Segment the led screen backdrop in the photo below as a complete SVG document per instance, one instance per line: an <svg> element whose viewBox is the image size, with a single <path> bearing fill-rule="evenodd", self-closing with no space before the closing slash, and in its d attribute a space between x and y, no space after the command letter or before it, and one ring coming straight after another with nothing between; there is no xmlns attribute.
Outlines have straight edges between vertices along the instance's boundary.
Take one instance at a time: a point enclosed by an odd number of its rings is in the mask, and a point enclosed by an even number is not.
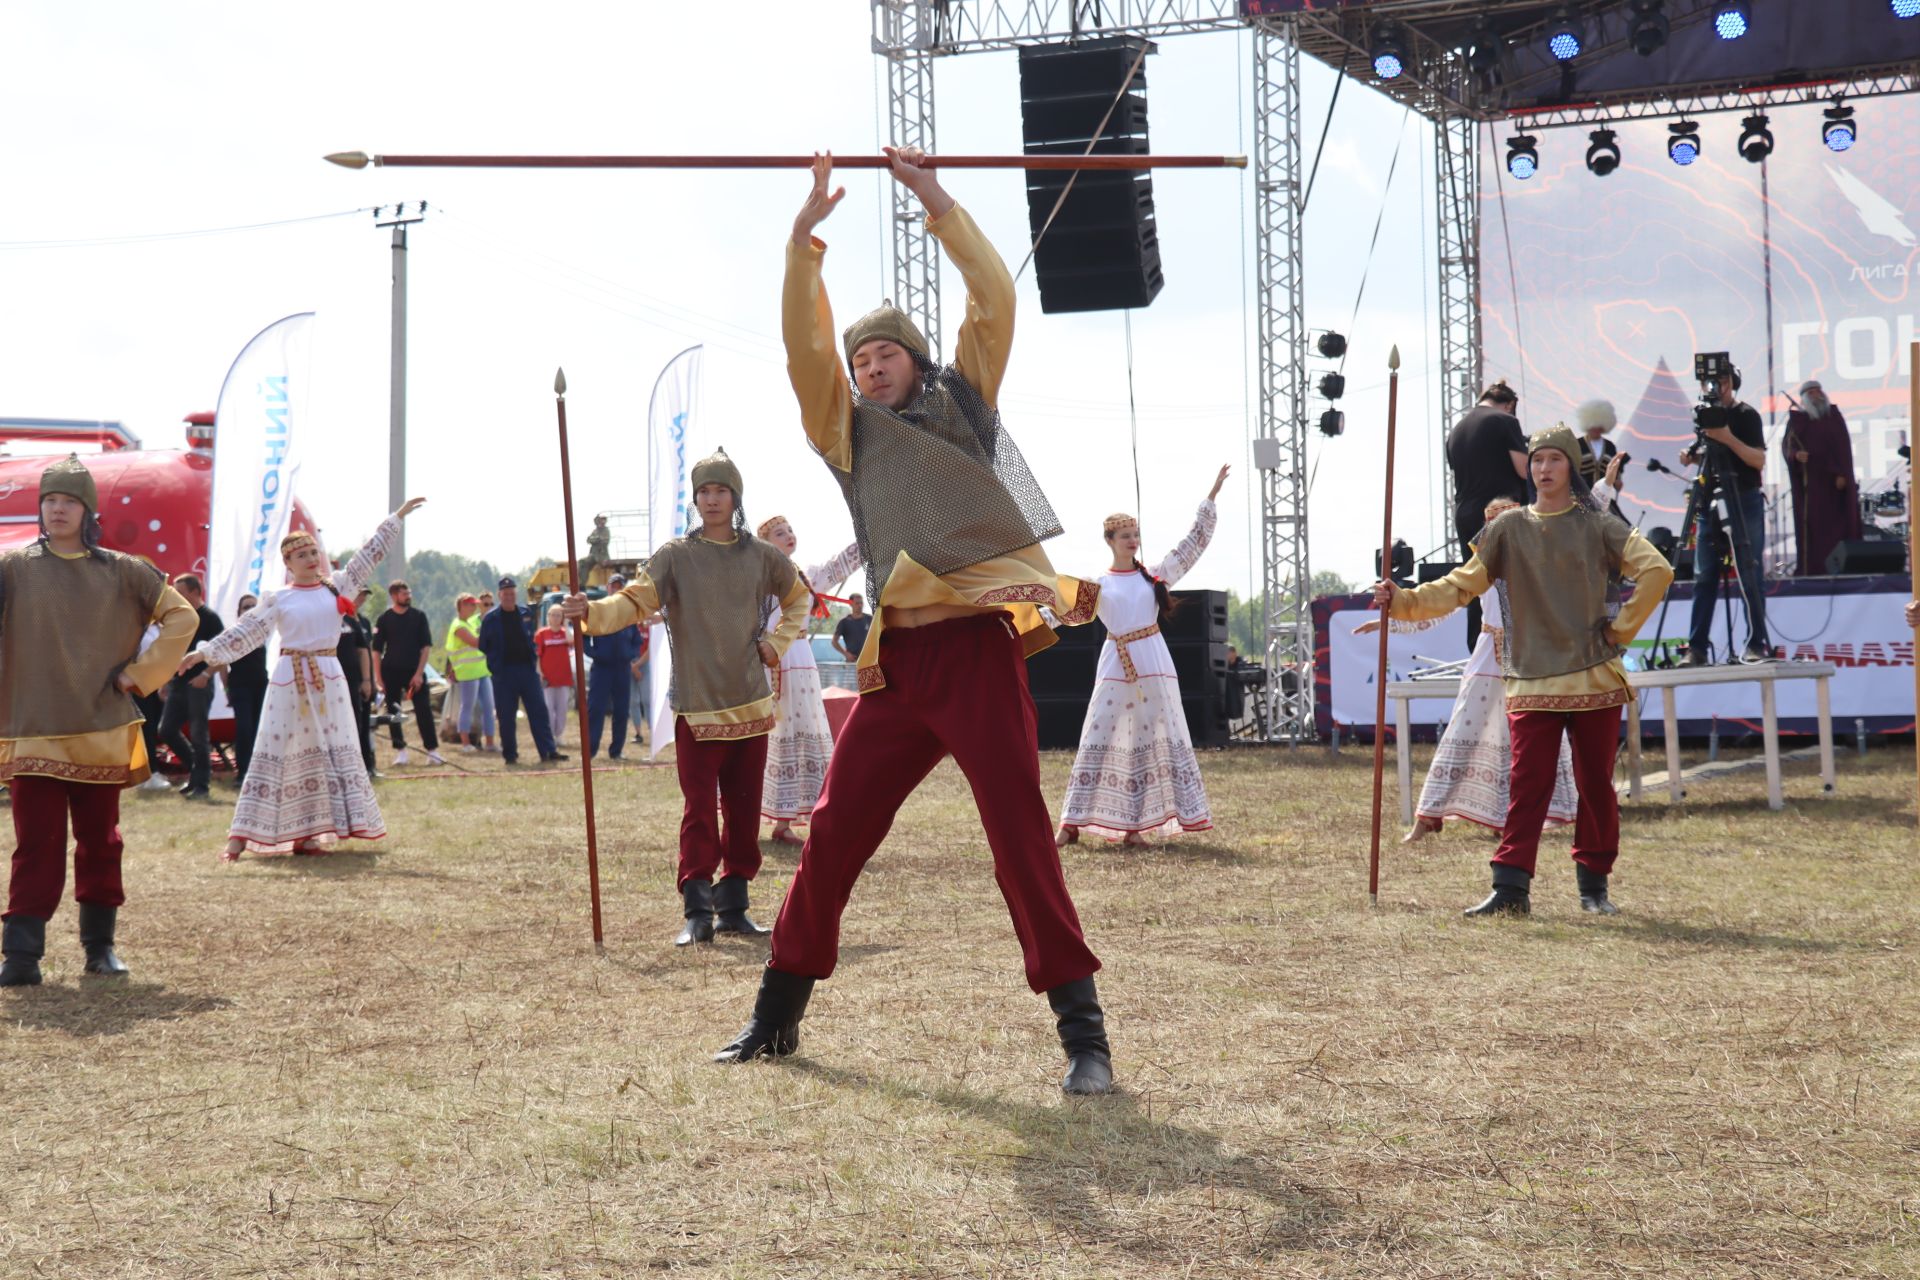
<svg viewBox="0 0 1920 1280"><path fill-rule="evenodd" d="M1823 103L1771 111L1775 150L1764 166L1748 163L1735 150L1744 112L1699 117L1704 151L1691 167L1667 159L1668 121L1615 123L1623 163L1604 179L1586 171L1587 128L1538 129L1540 171L1520 182L1504 170L1511 125L1482 131L1481 297L1487 378L1505 377L1521 392L1520 418L1529 431L1571 418L1580 401L1611 399L1622 422L1613 439L1634 457L1625 481L1627 517L1677 529L1685 498L1682 483L1643 468L1650 456L1672 466L1691 435L1694 352L1727 350L1746 375L1742 398L1759 408L1768 426L1770 496L1787 489L1778 445L1791 393L1808 377L1818 378L1849 421L1863 489L1885 491L1905 475L1896 449L1907 440L1908 344L1916 334L1913 274L1920 246L1920 103L1910 96L1855 101L1860 139L1851 152L1833 153L1821 143ZM1771 522L1777 548L1792 535L1786 501L1776 501Z"/></svg>

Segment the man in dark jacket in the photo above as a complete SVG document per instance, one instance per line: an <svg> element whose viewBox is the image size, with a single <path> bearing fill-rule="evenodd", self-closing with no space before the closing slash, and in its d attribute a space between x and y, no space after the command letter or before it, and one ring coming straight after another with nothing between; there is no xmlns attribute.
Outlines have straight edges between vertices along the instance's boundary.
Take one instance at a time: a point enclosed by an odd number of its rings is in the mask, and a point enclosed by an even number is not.
<svg viewBox="0 0 1920 1280"><path fill-rule="evenodd" d="M224 679L228 699L234 714L234 747L236 785L243 787L248 770L269 681L265 645L252 650L227 668ZM237 607L237 617L243 617L258 604L256 597L250 594L241 597Z"/></svg>
<svg viewBox="0 0 1920 1280"><path fill-rule="evenodd" d="M395 714L402 700L411 700L429 762L437 765L446 763L437 751L437 735L429 689L425 677L426 662L434 641L426 613L412 607L409 584L397 581L389 585L390 606L374 623L373 647L378 656L379 684L384 694L396 766L409 763L401 717Z"/></svg>
<svg viewBox="0 0 1920 1280"><path fill-rule="evenodd" d="M537 625L533 609L517 603L517 585L514 579L505 575L498 580L499 604L482 618L478 644L486 658L493 685L503 759L510 765L517 762L517 732L518 704L524 703L535 746L543 763L568 759L557 750L536 665L532 637Z"/></svg>
<svg viewBox="0 0 1920 1280"><path fill-rule="evenodd" d="M158 731L158 737L189 770L188 782L179 790L182 797L193 801L209 799L211 749L208 726L214 695L211 672L202 667L186 675L174 677L168 684L165 708ZM206 605L203 584L197 575L183 573L175 581L175 588L194 608L199 619L191 646L198 646L219 635L225 629L221 617Z"/></svg>
<svg viewBox="0 0 1920 1280"><path fill-rule="evenodd" d="M355 598L353 612L344 615L337 647L337 658L344 674L358 734L363 760L370 778L378 778L371 732L371 706L375 690L371 628L362 611L372 595L372 587L362 587Z"/></svg>

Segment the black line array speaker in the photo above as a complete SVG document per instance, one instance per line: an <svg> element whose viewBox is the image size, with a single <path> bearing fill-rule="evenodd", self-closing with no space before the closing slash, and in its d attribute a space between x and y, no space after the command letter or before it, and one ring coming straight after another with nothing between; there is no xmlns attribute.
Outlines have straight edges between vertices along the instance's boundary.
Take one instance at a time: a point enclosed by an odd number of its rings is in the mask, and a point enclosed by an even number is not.
<svg viewBox="0 0 1920 1280"><path fill-rule="evenodd" d="M1897 575L1906 571L1906 544L1903 540L1881 539L1847 539L1837 544L1827 558L1825 572L1828 576L1847 575Z"/></svg>
<svg viewBox="0 0 1920 1280"><path fill-rule="evenodd" d="M1027 191L1031 235L1039 241L1033 261L1045 314L1147 307L1163 287L1151 178L1147 172L1029 171ZM1019 54L1024 151L1030 155L1079 155L1087 152L1130 155L1149 154L1144 62L1128 84L1127 77L1143 45L1151 52L1153 45L1133 38L1021 47ZM1070 178L1072 186L1046 234L1040 234ZM1112 106L1104 129L1100 121Z"/></svg>
<svg viewBox="0 0 1920 1280"><path fill-rule="evenodd" d="M1190 736L1196 748L1223 747L1227 740L1227 596L1223 591L1173 591L1178 608L1161 627L1177 673ZM1038 744L1042 750L1075 750L1094 688L1100 652L1108 633L1097 621L1089 626L1060 629L1058 644L1028 660L1028 680L1038 715Z"/></svg>

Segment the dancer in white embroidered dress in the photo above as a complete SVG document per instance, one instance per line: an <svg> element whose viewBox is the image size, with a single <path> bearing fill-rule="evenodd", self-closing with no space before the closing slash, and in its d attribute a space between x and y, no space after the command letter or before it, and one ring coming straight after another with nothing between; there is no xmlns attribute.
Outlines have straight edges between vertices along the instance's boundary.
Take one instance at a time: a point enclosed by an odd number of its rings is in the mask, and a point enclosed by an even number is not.
<svg viewBox="0 0 1920 1280"><path fill-rule="evenodd" d="M310 533L290 534L280 545L291 583L286 589L266 593L257 607L181 661L182 673L201 662L224 666L263 644L277 631L282 647L270 679L249 771L238 801L223 858L233 862L244 852L318 854L339 839L380 839L387 833L360 750L358 731L335 648L341 630L341 600L351 601L372 575L399 532L399 522L425 501L416 497L386 519L345 568L327 578L325 555Z"/></svg>
<svg viewBox="0 0 1920 1280"><path fill-rule="evenodd" d="M818 669L807 635L802 635L783 655L775 679L777 703L776 724L769 741L762 793L762 816L773 820L772 840L800 847L805 842L792 832L792 823L809 819L820 793L832 752L832 735L826 716ZM862 565L857 543L823 563L805 568L800 575L815 595L814 616L823 616L822 594L833 592ZM792 558L798 541L787 518L776 516L760 524L756 535ZM766 607L766 628L771 630L780 612L779 601L769 597Z"/></svg>
<svg viewBox="0 0 1920 1280"><path fill-rule="evenodd" d="M1109 516L1102 530L1113 551L1113 565L1099 580L1098 617L1109 633L1100 655L1094 690L1070 777L1056 844L1074 843L1083 830L1131 844L1144 844L1147 833L1211 830L1210 812L1186 721L1176 671L1158 623L1166 613L1166 590L1190 571L1211 541L1217 518L1214 501L1231 468L1222 467L1187 537L1151 571L1137 561L1141 533L1135 516Z"/></svg>

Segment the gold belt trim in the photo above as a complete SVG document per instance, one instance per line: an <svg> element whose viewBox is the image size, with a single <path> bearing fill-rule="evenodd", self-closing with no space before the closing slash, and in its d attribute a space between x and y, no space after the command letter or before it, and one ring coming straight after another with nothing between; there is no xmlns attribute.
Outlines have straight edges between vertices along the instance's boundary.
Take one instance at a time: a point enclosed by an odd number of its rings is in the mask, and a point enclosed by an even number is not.
<svg viewBox="0 0 1920 1280"><path fill-rule="evenodd" d="M1130 644L1161 633L1158 624L1154 623L1144 628L1131 632L1112 636L1126 681L1130 683L1137 682L1137 672L1129 653Z"/></svg>
<svg viewBox="0 0 1920 1280"><path fill-rule="evenodd" d="M299 650L283 648L282 655L292 660L292 669L296 690L302 698L310 703L323 696L324 676L316 660L321 656L337 656L337 648Z"/></svg>
<svg viewBox="0 0 1920 1280"><path fill-rule="evenodd" d="M1493 656L1495 664L1499 665L1503 663L1504 633L1504 627L1490 626L1483 623L1482 631L1489 634L1492 638Z"/></svg>

